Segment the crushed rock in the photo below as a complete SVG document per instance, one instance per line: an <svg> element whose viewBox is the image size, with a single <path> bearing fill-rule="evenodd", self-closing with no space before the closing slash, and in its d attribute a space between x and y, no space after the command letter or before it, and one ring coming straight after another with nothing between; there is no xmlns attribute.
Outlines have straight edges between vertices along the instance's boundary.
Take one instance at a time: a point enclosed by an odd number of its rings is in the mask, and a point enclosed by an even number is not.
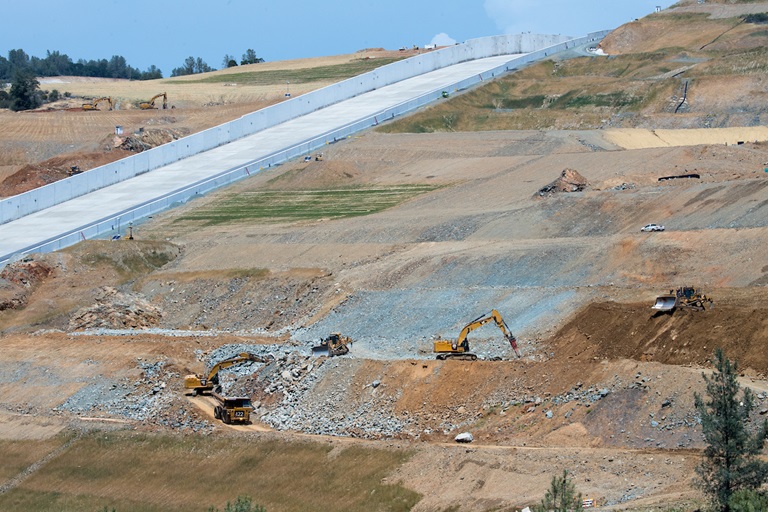
<svg viewBox="0 0 768 512"><path fill-rule="evenodd" d="M83 329L104 327L111 328L145 328L158 325L163 315L162 310L147 301L141 296L125 292L121 292L112 287L106 286L101 288L94 305L80 309L71 317L68 329L74 331Z"/></svg>

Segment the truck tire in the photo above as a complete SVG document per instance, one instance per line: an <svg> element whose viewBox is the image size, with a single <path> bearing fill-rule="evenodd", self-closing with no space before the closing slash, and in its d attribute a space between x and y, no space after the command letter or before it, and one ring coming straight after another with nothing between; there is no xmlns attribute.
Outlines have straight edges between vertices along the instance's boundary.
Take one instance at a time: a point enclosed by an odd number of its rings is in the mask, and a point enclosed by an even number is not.
<svg viewBox="0 0 768 512"><path fill-rule="evenodd" d="M216 406L214 409L214 415L215 419L221 419L221 410L220 406Z"/></svg>
<svg viewBox="0 0 768 512"><path fill-rule="evenodd" d="M222 410L221 414L221 418L224 424L230 424L231 421L229 413L226 411Z"/></svg>

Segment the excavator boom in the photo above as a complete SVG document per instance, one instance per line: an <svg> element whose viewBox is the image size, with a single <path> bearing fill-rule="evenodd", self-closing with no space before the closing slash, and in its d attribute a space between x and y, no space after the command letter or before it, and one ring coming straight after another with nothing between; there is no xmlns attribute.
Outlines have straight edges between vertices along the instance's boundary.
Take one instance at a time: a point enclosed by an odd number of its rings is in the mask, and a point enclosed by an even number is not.
<svg viewBox="0 0 768 512"><path fill-rule="evenodd" d="M94 99L91 103L86 103L82 104L82 109L87 111L92 110L99 110L98 104L105 101L109 104L109 110L113 110L113 102L111 97L102 97Z"/></svg>
<svg viewBox="0 0 768 512"><path fill-rule="evenodd" d="M191 389L193 394L197 394L213 390L218 383L218 374L220 370L245 362L255 362L266 363L275 360L270 356L264 357L249 353L244 352L236 356L220 361L212 366L208 373L204 375L193 374L185 376L185 389Z"/></svg>
<svg viewBox="0 0 768 512"><path fill-rule="evenodd" d="M152 97L149 101L145 102L141 102L139 105L140 108L145 110L148 109L155 109L155 100L161 97L163 98L163 109L167 109L167 93L161 93Z"/></svg>
<svg viewBox="0 0 768 512"><path fill-rule="evenodd" d="M434 342L433 350L437 355L437 359L449 359L447 358L470 360L477 360L477 355L470 353L467 337L469 333L493 320L502 332L510 344L517 357L522 357L517 346L517 341L498 311L494 309L489 315L482 315L464 326L460 333L456 341L449 341L440 339Z"/></svg>

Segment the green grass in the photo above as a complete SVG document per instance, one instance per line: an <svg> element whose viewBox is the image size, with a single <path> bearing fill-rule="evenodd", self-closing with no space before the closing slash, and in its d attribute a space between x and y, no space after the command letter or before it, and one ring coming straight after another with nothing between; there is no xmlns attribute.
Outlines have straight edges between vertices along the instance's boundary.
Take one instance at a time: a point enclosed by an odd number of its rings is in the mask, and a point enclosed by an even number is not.
<svg viewBox="0 0 768 512"><path fill-rule="evenodd" d="M98 240L94 240L64 250L73 253L86 252L79 255L82 262L92 266L106 265L114 268L120 275L123 282L156 270L176 258L177 254L174 247L164 242L129 240L122 240L118 242Z"/></svg>
<svg viewBox="0 0 768 512"><path fill-rule="evenodd" d="M220 74L193 80L173 81L174 84L194 83L229 83L233 82L245 85L272 85L289 83L308 83L320 81L336 81L350 78L402 59L403 58L381 58L379 59L362 59L343 64L296 69L253 71L238 73Z"/></svg>
<svg viewBox="0 0 768 512"><path fill-rule="evenodd" d="M7 512L34 511L38 512L101 511L106 507L110 510L148 512L205 512L212 506L222 509L239 496L248 496L268 510L295 511L331 510L338 511L408 511L420 500L420 495L397 484L383 484L382 480L411 456L408 452L397 450L380 450L357 446L338 449L331 456L329 443L307 442L286 443L281 441L238 438L210 438L136 434L128 432L100 432L86 436L10 491L0 495L0 510Z"/></svg>
<svg viewBox="0 0 768 512"><path fill-rule="evenodd" d="M344 218L372 214L394 206L420 194L435 190L438 186L422 185L399 185L370 188L342 188L315 190L272 190L230 194L179 218L174 222L197 223L208 226L232 223L249 222L278 222Z"/></svg>

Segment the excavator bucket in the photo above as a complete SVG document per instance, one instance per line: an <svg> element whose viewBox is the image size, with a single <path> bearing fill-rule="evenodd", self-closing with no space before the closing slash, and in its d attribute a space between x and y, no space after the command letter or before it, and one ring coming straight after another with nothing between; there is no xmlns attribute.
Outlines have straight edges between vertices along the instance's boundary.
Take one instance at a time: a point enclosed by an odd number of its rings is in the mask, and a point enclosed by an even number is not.
<svg viewBox="0 0 768 512"><path fill-rule="evenodd" d="M677 302L677 297L674 295L666 295L657 297L655 303L651 308L660 311L669 311L673 310L676 306Z"/></svg>

